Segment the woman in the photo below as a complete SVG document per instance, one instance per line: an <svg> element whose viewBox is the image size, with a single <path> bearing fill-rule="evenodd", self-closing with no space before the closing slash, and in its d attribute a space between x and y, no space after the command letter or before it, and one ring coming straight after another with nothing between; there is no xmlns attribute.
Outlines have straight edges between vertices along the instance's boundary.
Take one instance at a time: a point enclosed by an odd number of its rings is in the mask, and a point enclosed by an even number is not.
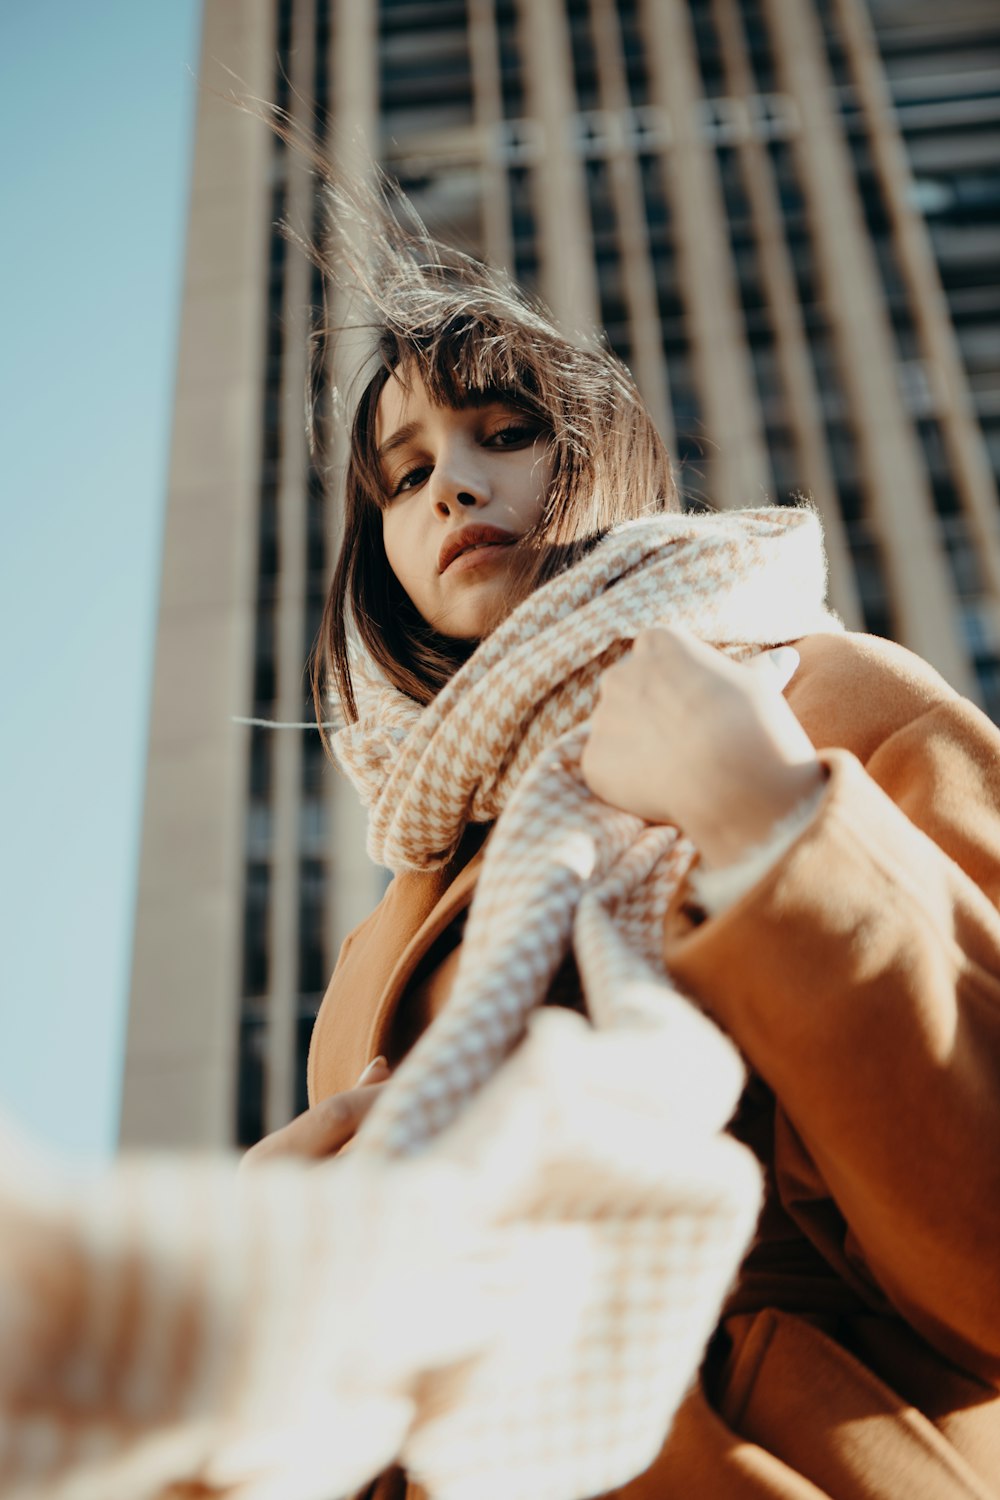
<svg viewBox="0 0 1000 1500"><path fill-rule="evenodd" d="M521 788L558 741L589 792L583 818L611 809L662 832L676 825L691 844L663 843L672 872L660 930L668 978L733 1040L751 1072L730 1130L762 1164L766 1198L752 1245L726 1301L698 1377L653 1465L617 1493L641 1496L982 1496L1000 1494L1000 1275L1000 1086L1000 735L925 664L887 641L844 633L823 613L783 535L790 514L680 518L665 453L627 373L608 353L576 347L493 275L387 227L385 261L368 284L380 326L377 364L356 408L347 481L344 543L324 616L315 677L318 718L334 689L345 716L334 749L372 807L372 849L398 871L377 911L347 940L316 1023L309 1065L311 1110L250 1154L326 1156L381 1093L357 1143L403 1141L415 1118L392 1106L396 1070L419 1083L442 1027L460 1033L469 984L489 987L498 880L476 898ZM566 930L546 961L543 1000L581 1010L580 957ZM604 623L578 657L541 667L600 609ZM399 1469L375 1483L379 1498L420 1493ZM413 836L430 786L451 809ZM663 601L631 603L654 569ZM546 722L549 694L570 708ZM776 664L764 648L795 642ZM547 859L548 833L532 852Z"/></svg>

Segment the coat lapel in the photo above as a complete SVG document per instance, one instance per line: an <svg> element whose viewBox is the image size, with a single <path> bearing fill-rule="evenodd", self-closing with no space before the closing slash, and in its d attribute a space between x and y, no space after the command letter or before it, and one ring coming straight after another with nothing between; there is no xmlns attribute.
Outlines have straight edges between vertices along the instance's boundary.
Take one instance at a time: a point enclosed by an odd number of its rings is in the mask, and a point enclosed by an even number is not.
<svg viewBox="0 0 1000 1500"><path fill-rule="evenodd" d="M471 903L483 857L481 829L471 855L465 843L452 862L441 870L395 876L378 908L347 939L317 1016L311 1039L307 1072L310 1104L355 1085L360 1072L385 1046L385 1039L408 982L427 950L455 917Z"/></svg>

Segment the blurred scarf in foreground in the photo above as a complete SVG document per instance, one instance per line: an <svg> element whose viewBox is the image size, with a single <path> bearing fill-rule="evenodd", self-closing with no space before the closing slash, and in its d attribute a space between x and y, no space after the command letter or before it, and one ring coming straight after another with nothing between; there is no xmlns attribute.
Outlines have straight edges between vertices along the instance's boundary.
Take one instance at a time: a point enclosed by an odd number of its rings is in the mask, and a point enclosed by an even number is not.
<svg viewBox="0 0 1000 1500"><path fill-rule="evenodd" d="M669 984L660 953L663 914L694 853L673 828L651 828L594 800L579 779L579 756L599 673L646 624L679 624L737 653L829 628L817 521L806 512L773 511L631 522L517 609L425 710L372 682L359 723L339 735L337 749L372 807L372 853L399 869L446 859L467 821L497 819L469 921L453 1000L401 1067L348 1156L318 1167L282 1163L237 1176L231 1162L135 1161L87 1182L69 1185L38 1166L0 1168L0 1489L24 1500L155 1500L195 1486L256 1500L329 1500L398 1460L440 1500L570 1500L621 1484L652 1461L695 1372L754 1225L760 1177L754 1158L723 1133L742 1087L742 1067L730 1042ZM572 942L590 1018L541 1007L549 979Z"/></svg>

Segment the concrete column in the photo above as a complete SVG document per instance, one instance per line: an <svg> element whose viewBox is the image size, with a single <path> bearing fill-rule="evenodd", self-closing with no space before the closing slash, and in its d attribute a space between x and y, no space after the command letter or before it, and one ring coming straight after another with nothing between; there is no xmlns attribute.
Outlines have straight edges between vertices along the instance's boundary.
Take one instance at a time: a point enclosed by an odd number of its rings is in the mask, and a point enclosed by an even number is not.
<svg viewBox="0 0 1000 1500"><path fill-rule="evenodd" d="M675 451L676 441L661 334L655 274L651 257L639 165L635 149L626 142L624 123L631 106L616 0L590 0L590 13L598 75L599 98L613 133L607 161L619 238L619 249L629 325L632 371L659 432L671 453Z"/></svg>
<svg viewBox="0 0 1000 1500"><path fill-rule="evenodd" d="M851 629L863 629L863 619L825 432L821 400L809 352L808 339L799 303L794 267L785 237L780 199L769 154L752 129L746 102L756 92L740 10L735 0L712 0L712 15L720 44L728 96L743 105L744 126L736 144L753 223L762 285L772 327L786 413L793 438L803 485L822 516L828 557L830 602Z"/></svg>
<svg viewBox="0 0 1000 1500"><path fill-rule="evenodd" d="M507 167L498 149L498 136L504 118L500 77L500 57L493 0L468 0L468 37L473 88L475 122L479 141L479 157L481 180L481 212L483 251L486 259L495 266L507 269L512 275L514 266Z"/></svg>
<svg viewBox="0 0 1000 1500"><path fill-rule="evenodd" d="M539 237L541 294L566 334L589 338L600 323L600 306L582 161L571 138L570 121L576 110L570 44L563 0L519 0L519 23L528 113L541 129L541 153L531 172Z"/></svg>
<svg viewBox="0 0 1000 1500"><path fill-rule="evenodd" d="M358 170L358 146L374 154L378 151L378 53L377 8L367 0L336 0L331 35L331 114L335 143L344 142L348 157L348 169ZM331 837L326 904L326 925L329 953L334 959L344 938L376 905L382 890L382 877L365 854L366 813L350 781L331 765L326 775L327 814ZM365 330L350 331L364 314L343 293L330 288L330 315L334 327L348 330L338 335L331 352L331 378L338 391L356 396L359 389L355 377L369 349L372 336ZM330 559L336 555L342 534L341 495L348 448L349 412L342 412L332 423L330 451L332 507L328 533Z"/></svg>
<svg viewBox="0 0 1000 1500"><path fill-rule="evenodd" d="M738 277L730 246L728 224L715 150L699 125L698 112L703 99L699 69L687 4L641 0L640 15L648 51L652 101L670 117L671 147L664 156L665 190L672 204L678 274L681 280L694 375L703 414L704 434L710 447L708 499L723 509L763 503L771 487L770 465L740 303Z"/></svg>
<svg viewBox="0 0 1000 1500"><path fill-rule="evenodd" d="M763 0L782 86L794 100L801 122L795 140L813 247L858 450L869 515L879 535L898 635L901 641L933 664L955 688L973 698L979 694L958 630L958 613L945 559L939 544L932 496L919 444L897 388L895 351L876 262L867 231L848 148L832 103L832 82L819 26L811 7L798 0Z"/></svg>
<svg viewBox="0 0 1000 1500"><path fill-rule="evenodd" d="M371 0L332 0L331 51L331 117L344 138L351 129L356 141L366 146L373 155L378 154L378 6Z"/></svg>
<svg viewBox="0 0 1000 1500"><path fill-rule="evenodd" d="M864 116L874 165L892 227L895 252L907 293L937 417L959 500L976 546L987 592L1000 610L1000 498L990 458L978 420L926 223L914 206L911 170L867 9L857 0L835 0L835 11L857 95Z"/></svg>
<svg viewBox="0 0 1000 1500"><path fill-rule="evenodd" d="M264 353L271 147L270 132L221 97L233 84L220 59L246 82L247 91L268 98L274 86L273 0L207 0L204 10L199 95L166 517L120 1137L124 1146L226 1147L233 1139L238 998L240 992L247 731L230 720L248 710L253 672L260 409Z"/></svg>

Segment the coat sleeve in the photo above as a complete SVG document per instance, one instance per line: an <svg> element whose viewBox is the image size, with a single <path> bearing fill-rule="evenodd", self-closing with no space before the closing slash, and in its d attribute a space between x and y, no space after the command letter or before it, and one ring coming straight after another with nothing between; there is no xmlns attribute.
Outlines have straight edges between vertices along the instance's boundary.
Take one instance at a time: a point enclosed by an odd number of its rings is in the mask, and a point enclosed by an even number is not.
<svg viewBox="0 0 1000 1500"><path fill-rule="evenodd" d="M807 700L832 703L820 733L834 732L839 703L851 705L838 745L820 750L829 781L814 818L782 857L735 905L691 930L666 935L666 959L673 976L729 1032L776 1097L775 1176L785 1206L838 1269L886 1299L946 1356L991 1381L1000 1377L1000 812L1000 734L987 718L899 648L844 648L830 675L816 665L797 711L808 729L824 719Z"/></svg>

